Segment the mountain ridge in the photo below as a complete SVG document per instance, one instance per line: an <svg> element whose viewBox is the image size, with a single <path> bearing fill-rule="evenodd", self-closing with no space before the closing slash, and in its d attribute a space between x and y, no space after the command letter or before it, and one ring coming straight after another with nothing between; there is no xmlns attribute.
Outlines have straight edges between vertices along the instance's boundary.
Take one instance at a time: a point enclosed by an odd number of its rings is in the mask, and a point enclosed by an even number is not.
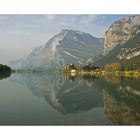
<svg viewBox="0 0 140 140"><path fill-rule="evenodd" d="M140 16L136 15L138 16L134 16L126 17L120 20L113 23L110 27L105 33L103 54L97 57L94 63L95 64L103 68L106 64L113 63L119 63L124 66L132 66L136 64L138 65L140 58ZM125 31L125 35L124 33Z"/></svg>
<svg viewBox="0 0 140 140"><path fill-rule="evenodd" d="M19 62L12 62L11 64L13 69L47 69L49 68L54 69L61 68L63 65L72 63L79 64L83 64L87 62L87 61L90 57L94 57L100 53L103 47L103 39L94 37L91 35L90 34L79 31L64 29L66 30L61 30L58 34L54 35L45 45L34 49L28 56L25 60L23 59L19 60Z"/></svg>

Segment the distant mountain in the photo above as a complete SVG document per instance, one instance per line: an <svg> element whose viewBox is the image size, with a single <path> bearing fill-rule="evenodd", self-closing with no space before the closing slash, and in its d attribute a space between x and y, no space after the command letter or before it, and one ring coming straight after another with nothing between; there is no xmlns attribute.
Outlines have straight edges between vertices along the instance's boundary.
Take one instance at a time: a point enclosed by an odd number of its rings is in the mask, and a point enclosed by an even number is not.
<svg viewBox="0 0 140 140"><path fill-rule="evenodd" d="M124 18L121 20L117 21L112 24L110 28L106 31L104 39L104 47L103 54L97 57L95 63L95 64L101 66L102 68L105 64L117 62L122 64L125 65L132 65L140 63L140 16L132 16Z"/></svg>
<svg viewBox="0 0 140 140"><path fill-rule="evenodd" d="M78 31L70 30L62 30L61 32L57 34L48 41L45 46L41 47L43 46L34 49L28 56L16 61L12 62L11 63L12 68L17 69L50 69L59 68L66 64L74 63L75 64L82 64L87 62L91 58L95 58L96 56L102 52L103 46L103 39L101 38L96 38L91 35L90 34Z"/></svg>

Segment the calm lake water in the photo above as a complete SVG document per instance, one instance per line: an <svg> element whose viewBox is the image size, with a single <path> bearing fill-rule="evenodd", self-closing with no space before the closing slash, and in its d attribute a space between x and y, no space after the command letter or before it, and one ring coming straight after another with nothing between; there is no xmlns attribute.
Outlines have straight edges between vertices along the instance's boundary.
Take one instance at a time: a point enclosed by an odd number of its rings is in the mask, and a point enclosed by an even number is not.
<svg viewBox="0 0 140 140"><path fill-rule="evenodd" d="M0 125L140 125L140 79L136 78L121 77L109 76L102 77L88 76L84 76L78 77L67 75L61 75L57 73L17 73L12 73L14 74L0 75Z"/></svg>

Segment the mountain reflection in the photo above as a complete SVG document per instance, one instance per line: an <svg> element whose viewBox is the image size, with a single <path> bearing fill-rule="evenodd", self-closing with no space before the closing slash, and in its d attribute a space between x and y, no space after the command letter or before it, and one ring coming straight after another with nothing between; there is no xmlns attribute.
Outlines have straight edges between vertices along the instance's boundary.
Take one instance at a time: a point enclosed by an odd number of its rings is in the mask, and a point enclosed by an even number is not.
<svg viewBox="0 0 140 140"><path fill-rule="evenodd" d="M37 96L42 97L40 96L44 97L47 102L48 103L55 109L64 114L75 113L87 111L93 108L98 107L103 107L103 97L101 92L99 92L100 89L93 83L96 79L96 77L82 76L84 77L77 77L68 75L50 74L36 73L32 73L34 74L27 74L22 78L27 85L30 90Z"/></svg>
<svg viewBox="0 0 140 140"><path fill-rule="evenodd" d="M88 75L79 76L73 75L66 75L45 73L34 73L30 74L17 74L22 77L18 78L23 80L26 84L33 94L40 97L44 97L47 103L51 105L54 109L59 111L60 113L65 114L84 112L90 110L94 108L100 107L104 108L104 113L106 114L113 124L118 125L136 125L140 124L140 111L139 107L140 103L140 89L139 82L140 84L140 79L131 78L127 77L121 77L109 76L99 77ZM16 81L19 83L21 82Z"/></svg>
<svg viewBox="0 0 140 140"><path fill-rule="evenodd" d="M107 115L110 120L111 120L113 124L118 125L136 125L140 124L140 111L139 107L140 103L140 88L138 84L140 83L140 80L138 79L129 78L121 77L117 77L122 80L118 83L119 82L112 82L112 83L107 81L102 84L103 89L104 103L104 111Z"/></svg>

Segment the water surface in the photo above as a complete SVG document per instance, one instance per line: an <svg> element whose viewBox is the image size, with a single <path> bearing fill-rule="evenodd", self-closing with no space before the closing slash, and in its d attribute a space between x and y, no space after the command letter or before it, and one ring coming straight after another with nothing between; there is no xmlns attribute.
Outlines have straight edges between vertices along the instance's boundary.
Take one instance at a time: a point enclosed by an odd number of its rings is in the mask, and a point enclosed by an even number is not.
<svg viewBox="0 0 140 140"><path fill-rule="evenodd" d="M16 73L9 75L0 76L0 125L139 125L140 123L140 79L136 78L121 77L109 76L102 77L92 76L78 76L62 75L58 73L39 73Z"/></svg>

